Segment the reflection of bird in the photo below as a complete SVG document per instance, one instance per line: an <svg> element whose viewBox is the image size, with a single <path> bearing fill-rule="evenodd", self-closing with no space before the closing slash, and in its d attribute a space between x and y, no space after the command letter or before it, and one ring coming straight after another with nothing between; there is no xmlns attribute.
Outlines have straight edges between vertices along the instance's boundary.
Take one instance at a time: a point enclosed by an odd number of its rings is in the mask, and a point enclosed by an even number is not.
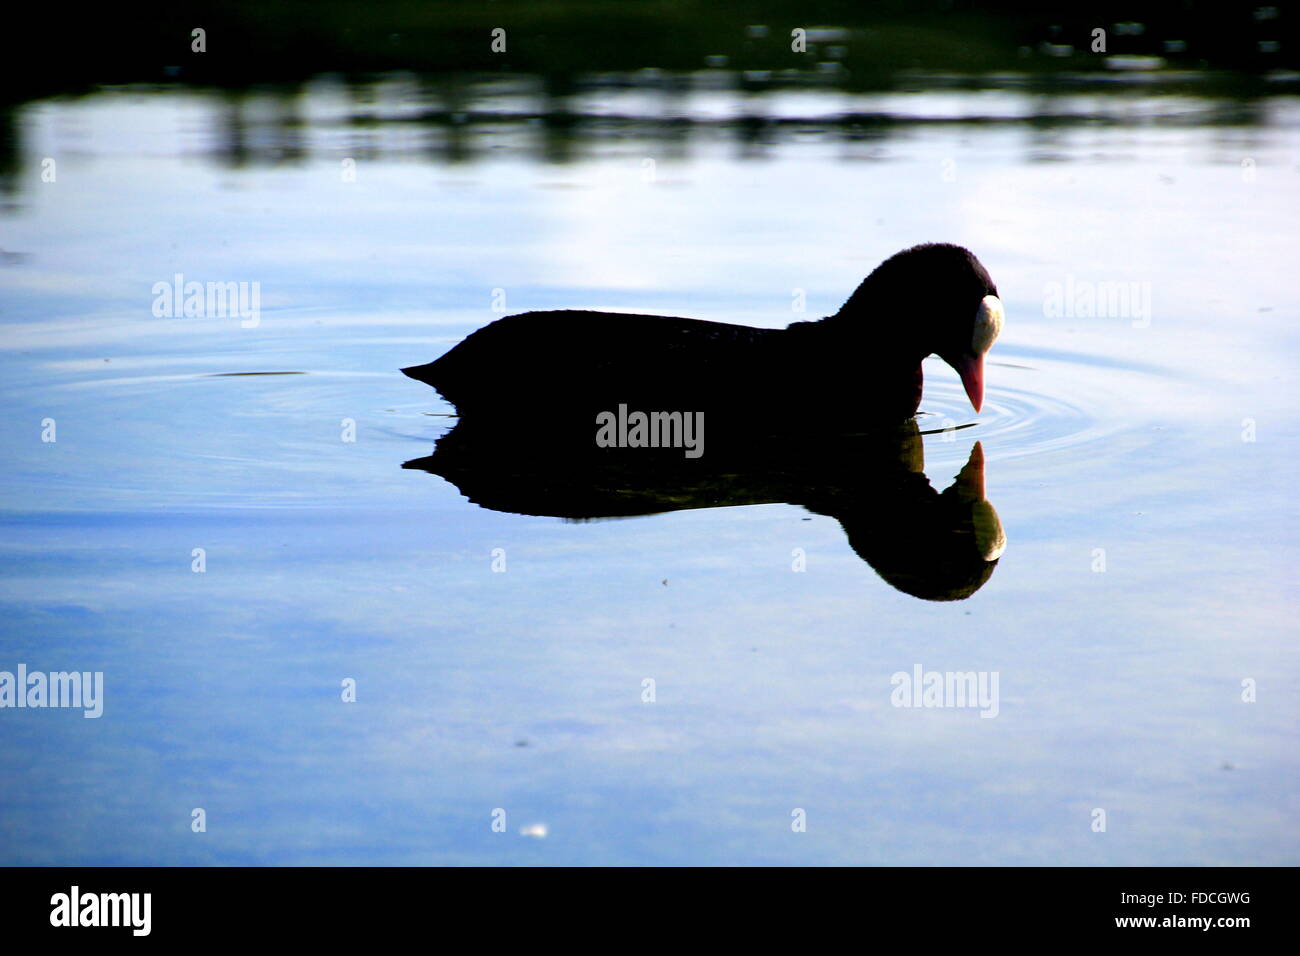
<svg viewBox="0 0 1300 956"><path fill-rule="evenodd" d="M444 476L472 502L497 511L575 519L612 518L702 508L790 502L840 521L851 547L889 583L903 592L934 601L968 598L988 580L1006 544L998 516L984 496L984 457L978 442L954 483L940 495L925 478L922 440L914 421L879 430L870 435L788 437L779 442L721 442L700 459L688 459L669 449L595 447L586 427L541 431L524 422L496 416L468 414L438 442L433 455L405 463L405 467Z"/></svg>
<svg viewBox="0 0 1300 956"><path fill-rule="evenodd" d="M477 331L433 363L402 369L411 377L436 387L453 405L522 416L540 402L553 409L581 409L584 414L625 404L632 408L709 412L712 426L787 431L792 419L800 429L844 431L861 422L899 421L915 414L921 397L921 360L935 352L958 371L976 412L983 401L983 358L1001 328L1004 313L994 284L979 260L964 247L927 243L893 255L870 274L836 314L817 321L800 321L781 331L673 317L578 311L533 312L506 317Z"/></svg>

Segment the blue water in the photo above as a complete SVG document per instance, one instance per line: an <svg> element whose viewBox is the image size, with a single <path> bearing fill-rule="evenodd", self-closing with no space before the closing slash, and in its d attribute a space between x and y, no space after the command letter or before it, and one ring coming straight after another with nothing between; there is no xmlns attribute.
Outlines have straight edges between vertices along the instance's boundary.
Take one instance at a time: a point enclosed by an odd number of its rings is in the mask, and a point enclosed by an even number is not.
<svg viewBox="0 0 1300 956"><path fill-rule="evenodd" d="M771 99L772 113L808 122L751 154L724 123L741 108L717 90L677 106L699 121L684 147L633 132L584 140L570 163L549 163L531 125L475 129L473 159L453 162L432 132L395 121L357 130L340 117L341 93L323 82L303 97L302 159L281 156L272 94L246 103L250 160L232 164L214 133L224 109L215 97L127 90L28 105L19 113L23 163L0 233L0 370L6 414L0 417L0 669L103 671L104 716L67 709L0 709L0 862L37 864L646 863L1294 864L1300 862L1295 635L1294 375L1300 295L1293 278L1300 102L1266 98L1249 127L1213 123L1216 103L1194 97L1072 97L1049 106L1100 120L1053 128L1022 121L1046 105L1014 90L861 97L829 92ZM979 441L1007 549L988 582L967 601L927 603L892 588L851 550L837 521L781 502L583 524L483 510L441 478L400 466L431 451L453 409L396 369L430 360L502 313L568 307L657 312L772 327L832 312L882 257L925 239L973 248L997 280L1009 319L990 357L986 409L975 417L952 370L931 359L922 403L926 474L944 489ZM891 706L891 675L914 668L1000 674L999 714ZM175 277L260 284L260 318L154 316L152 287ZM1053 315L1052 289L1136 282L1151 304L1120 315ZM889 138L847 143L817 124L829 112L869 107L899 120ZM798 381L772 382L773 404L798 401ZM397 82L377 103L399 115L408 94ZM520 413L548 428L547 395ZM481 102L509 110L509 93L484 89ZM41 181L42 159L56 159L56 181ZM999 122L934 122L975 114Z"/></svg>

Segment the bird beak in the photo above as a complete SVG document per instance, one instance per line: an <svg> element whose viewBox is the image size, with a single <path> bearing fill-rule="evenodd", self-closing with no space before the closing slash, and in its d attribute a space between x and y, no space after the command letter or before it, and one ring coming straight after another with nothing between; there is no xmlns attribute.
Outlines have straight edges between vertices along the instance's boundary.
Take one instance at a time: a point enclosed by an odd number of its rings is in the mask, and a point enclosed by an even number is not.
<svg viewBox="0 0 1300 956"><path fill-rule="evenodd" d="M967 354L950 363L958 373L970 401L976 413L980 412L982 405L984 393L984 355Z"/></svg>
<svg viewBox="0 0 1300 956"><path fill-rule="evenodd" d="M974 321L970 348L955 361L949 362L959 375L976 413L981 411L984 392L984 356L997 338L1004 322L1004 309L1000 299L995 294L983 296Z"/></svg>

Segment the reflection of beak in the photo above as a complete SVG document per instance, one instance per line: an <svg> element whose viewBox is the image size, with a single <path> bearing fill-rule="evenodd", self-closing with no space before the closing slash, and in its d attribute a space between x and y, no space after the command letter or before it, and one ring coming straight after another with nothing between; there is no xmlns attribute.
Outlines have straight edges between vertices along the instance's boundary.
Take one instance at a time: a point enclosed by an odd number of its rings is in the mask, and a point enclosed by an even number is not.
<svg viewBox="0 0 1300 956"><path fill-rule="evenodd" d="M974 409L977 413L981 410L984 392L984 356L967 354L950 363L959 374L967 395Z"/></svg>
<svg viewBox="0 0 1300 956"><path fill-rule="evenodd" d="M985 561L996 561L1006 549L1006 536L995 509L985 498L984 453L980 442L976 442L966 464L959 473L954 484L961 499L971 503L970 519L977 549Z"/></svg>
<svg viewBox="0 0 1300 956"><path fill-rule="evenodd" d="M957 475L956 482L960 496L964 499L973 501L985 498L984 455L981 442L976 441L969 456L966 464Z"/></svg>

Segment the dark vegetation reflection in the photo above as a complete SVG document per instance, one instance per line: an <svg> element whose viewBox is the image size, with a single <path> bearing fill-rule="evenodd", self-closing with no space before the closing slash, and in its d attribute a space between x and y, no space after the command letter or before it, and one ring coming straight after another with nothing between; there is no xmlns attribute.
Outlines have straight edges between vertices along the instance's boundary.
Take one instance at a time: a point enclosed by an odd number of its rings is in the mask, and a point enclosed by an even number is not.
<svg viewBox="0 0 1300 956"><path fill-rule="evenodd" d="M1005 536L996 511L985 497L983 449L978 441L955 481L941 494L925 476L922 433L914 420L856 435L819 434L768 436L765 440L712 438L701 458L687 458L680 448L600 448L594 441L595 426L539 434L503 417L464 415L430 455L402 465L444 477L473 503L495 511L578 520L630 517L694 509L780 503L796 504L840 522L851 548L894 588L919 598L940 601L969 598L989 579L1005 547Z"/></svg>
<svg viewBox="0 0 1300 956"><path fill-rule="evenodd" d="M115 6L79 11L78 27L57 36L57 69L30 67L32 38L49 36L49 11L38 5L16 5L0 35L0 60L8 67L0 92L0 214L18 212L20 187L40 188L39 171L22 168L25 106L37 101L115 91L202 94L212 106L202 139L184 147L228 168L403 157L444 165L467 164L504 154L551 164L573 163L610 148L681 163L706 143L724 138L747 161L814 136L835 143L844 160L881 160L888 141L913 137L918 129L1001 127L1028 129L1024 147L1031 161L1058 159L1061 135L1108 126L1211 127L1225 139L1269 126L1268 100L1300 89L1300 20L1273 6L1206 0L1185 4L1119 2L1069 9L1010 0L886 0L871 4L832 0L813 11L787 0L690 0L592 3L460 0L429 4L411 0L289 0L276 4L245 0L180 5L143 0L128 18ZM1020 100L1015 109L902 108L876 94L979 93L990 91ZM804 115L777 101L790 92L819 94L838 108ZM727 109L698 109L700 98L727 101ZM1106 32L1104 50L1095 48L1098 28Z"/></svg>

